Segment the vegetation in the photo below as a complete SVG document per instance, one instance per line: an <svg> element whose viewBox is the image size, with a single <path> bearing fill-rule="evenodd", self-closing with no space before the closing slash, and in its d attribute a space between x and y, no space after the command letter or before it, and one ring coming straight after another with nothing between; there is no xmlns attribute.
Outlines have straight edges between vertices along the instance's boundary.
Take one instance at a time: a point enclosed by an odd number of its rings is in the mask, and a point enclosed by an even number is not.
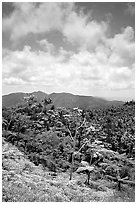
<svg viewBox="0 0 137 204"><path fill-rule="evenodd" d="M113 107L99 109L87 110L85 111L77 108L71 109L61 108L55 109L54 105L50 99L44 99L43 104L39 102L35 96L30 96L24 99L24 103L11 108L3 108L2 113L3 121L2 119L3 136L4 142L9 142L14 145L34 164L35 168L41 169L42 173L51 171L56 177L65 175L70 182L76 181L85 188L94 190L97 186L93 183L100 182L109 183L111 191L114 191L113 186L115 187L115 191L119 191L121 193L119 196L124 192L125 193L124 197L119 201L134 201L133 195L127 195L129 188L134 193L135 177L135 101L128 102L118 107L111 106ZM86 200L84 193L79 200L84 201L95 201L92 199ZM65 197L60 200L61 201L78 201L77 198L71 200ZM86 178L80 176L85 172L87 176L86 182L82 179ZM117 198L113 195L110 201L117 201ZM5 196L5 191L3 194L3 201L6 201ZM22 201L19 197L16 201ZM26 201L30 201L29 197ZM33 200L37 201L37 198ZM12 199L8 201L14 201Z"/></svg>

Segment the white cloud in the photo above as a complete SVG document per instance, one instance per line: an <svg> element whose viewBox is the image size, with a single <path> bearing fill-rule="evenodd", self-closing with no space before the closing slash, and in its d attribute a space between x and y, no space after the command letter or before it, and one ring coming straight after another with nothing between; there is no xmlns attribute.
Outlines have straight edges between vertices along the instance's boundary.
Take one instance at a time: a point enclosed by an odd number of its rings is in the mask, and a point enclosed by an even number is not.
<svg viewBox="0 0 137 204"><path fill-rule="evenodd" d="M3 84L21 84L45 86L52 87L54 92L55 91L61 92L64 89L69 92L76 91L74 92L81 94L83 93L92 94L89 92L98 89L103 90L109 90L134 88L134 63L132 60L132 64L125 66L126 62L126 55L121 54L123 50L119 53L117 53L117 40L116 42L117 36L113 37L115 38L109 41L109 44L104 45L100 45L94 50L96 51L80 50L78 53L68 52L62 48L60 49L58 54L54 55L49 48L45 51L32 51L29 46L25 46L22 51L9 51L4 55L3 60ZM131 41L125 40L126 45L123 45L129 48L127 54L132 51ZM122 40L125 36L125 32L120 35ZM116 57L113 61L112 58L115 55L120 57ZM47 40L43 42L49 45ZM111 47L113 44L113 50ZM49 46L52 47L52 44Z"/></svg>
<svg viewBox="0 0 137 204"><path fill-rule="evenodd" d="M100 42L104 40L106 29L107 31L107 23L103 22L101 22L99 23L94 20L89 20L88 15L86 16L76 14L78 13L72 12L71 13L68 17L66 22L64 26L63 33L71 43L75 43L80 46L81 49L86 48L84 49L91 48L95 48L96 45Z"/></svg>
<svg viewBox="0 0 137 204"><path fill-rule="evenodd" d="M135 64L134 66L135 56L135 52L134 31L132 27L126 27L119 33L110 38L108 38L106 34L108 29L109 23L107 22L98 22L93 19L89 19L89 14L86 15L81 12L77 13L73 4L74 3L41 3L40 5L29 3L15 3L16 9L9 18L3 20L3 30L9 29L11 33L11 40L19 40L19 38L30 33L38 33L47 32L58 29L64 36L67 41L77 45L79 48L76 53L66 50L61 47L58 52L54 53L56 47L45 38L39 41L39 43L43 50L36 51L32 51L30 46L25 46L22 51L12 51L5 49L3 51L3 84L7 85L10 84L21 84L25 86L31 85L36 86L45 86L50 90L59 92L64 91L80 94L90 94L88 95L96 94L98 90L107 91L111 90L130 89L134 89Z"/></svg>
<svg viewBox="0 0 137 204"><path fill-rule="evenodd" d="M48 42L46 39L43 39L38 42L41 46L43 48L44 48L45 51L50 52L54 52L55 47L54 46L53 44Z"/></svg>
<svg viewBox="0 0 137 204"><path fill-rule="evenodd" d="M26 83L21 79L17 77L16 78L14 77L10 77L8 78L4 78L3 83L7 84L8 85L22 85Z"/></svg>
<svg viewBox="0 0 137 204"><path fill-rule="evenodd" d="M111 69L110 75L109 78L109 82L108 84L111 89L118 89L116 90L123 89L134 88L134 81L135 71L134 69L130 69L127 67L118 67L114 69Z"/></svg>
<svg viewBox="0 0 137 204"><path fill-rule="evenodd" d="M9 82L6 80L11 77L18 79L19 78L26 83L41 84L50 85L55 84L56 86L56 81L57 81L56 77L59 78L65 76L65 72L62 68L61 60L62 56L58 56L56 57L49 52L41 51L31 51L30 47L27 46L26 45L22 51L14 51L8 52L8 53L3 59L3 82L5 83Z"/></svg>
<svg viewBox="0 0 137 204"><path fill-rule="evenodd" d="M3 31L8 30L12 31L11 32L11 38L12 40L16 40L21 37L25 36L30 33L37 33L48 32L55 29L60 30L66 17L72 9L73 5L73 3L49 3L44 2L46 3L40 3L39 5L36 3L14 3L15 7L15 9L11 16L3 19Z"/></svg>
<svg viewBox="0 0 137 204"><path fill-rule="evenodd" d="M121 34L117 34L113 37L115 38L107 39L108 46L109 46L111 50L110 59L109 58L110 62L111 63L115 65L126 66L128 65L129 66L133 64L134 63L135 55L135 48L134 35L134 31L132 27L126 27Z"/></svg>
<svg viewBox="0 0 137 204"><path fill-rule="evenodd" d="M87 88L92 86L93 88L100 87L100 89L104 88L105 89L123 89L131 87L134 88L134 77L135 73L134 72L134 68L128 67L124 67L120 65L118 66L118 63L115 63L117 66L110 62L109 58L107 58L107 54L105 55L102 51L102 54L97 52L95 53L90 53L87 51L83 51L78 54L74 55L72 58L72 64L74 64L78 69L79 76L81 79L81 81L87 81Z"/></svg>
<svg viewBox="0 0 137 204"><path fill-rule="evenodd" d="M66 37L68 41L79 46L83 48L93 48L101 41L105 38L105 34L108 26L108 22L97 22L95 19L91 18L89 14L85 15L82 11L78 13L75 8L74 3L63 3L42 3L38 5L37 3L14 3L15 9L11 16L3 19L3 31L9 30L11 34L10 38L15 41L22 37L26 36L27 34L32 33L36 34L49 32L54 30L58 30Z"/></svg>

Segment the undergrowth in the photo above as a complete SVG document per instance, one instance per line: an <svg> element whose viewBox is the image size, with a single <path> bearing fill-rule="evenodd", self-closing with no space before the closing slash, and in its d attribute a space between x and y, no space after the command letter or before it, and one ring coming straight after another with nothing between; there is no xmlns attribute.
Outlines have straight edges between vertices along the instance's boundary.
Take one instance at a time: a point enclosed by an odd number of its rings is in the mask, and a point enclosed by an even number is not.
<svg viewBox="0 0 137 204"><path fill-rule="evenodd" d="M115 201L122 202L134 202L134 189L127 186L122 187L122 191L118 192L113 186L116 184L107 180L99 179L94 181L90 180L90 186L84 183L86 175L79 175L75 172L71 181L69 179L68 172L62 173L54 173L43 169L42 165L36 166L27 159L26 159L24 154L19 151L14 145L8 143L3 140L3 156L2 163L3 161L2 182L3 187L2 190L2 201L5 202L71 202L69 201L78 202L111 202Z"/></svg>

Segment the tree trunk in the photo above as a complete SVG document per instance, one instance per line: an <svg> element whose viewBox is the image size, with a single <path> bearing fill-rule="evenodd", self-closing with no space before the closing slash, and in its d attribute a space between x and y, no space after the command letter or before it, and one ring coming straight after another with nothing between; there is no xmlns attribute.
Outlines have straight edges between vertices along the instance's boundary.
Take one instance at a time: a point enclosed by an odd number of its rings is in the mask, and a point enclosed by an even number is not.
<svg viewBox="0 0 137 204"><path fill-rule="evenodd" d="M121 181L118 181L118 191L121 191Z"/></svg>
<svg viewBox="0 0 137 204"><path fill-rule="evenodd" d="M92 152L90 155L90 160L89 165L91 165L92 164L93 154Z"/></svg>
<svg viewBox="0 0 137 204"><path fill-rule="evenodd" d="M72 176L74 167L74 151L72 154L72 159L70 171L70 180L72 180Z"/></svg>
<svg viewBox="0 0 137 204"><path fill-rule="evenodd" d="M90 176L90 172L88 172L88 176L87 183L89 185Z"/></svg>

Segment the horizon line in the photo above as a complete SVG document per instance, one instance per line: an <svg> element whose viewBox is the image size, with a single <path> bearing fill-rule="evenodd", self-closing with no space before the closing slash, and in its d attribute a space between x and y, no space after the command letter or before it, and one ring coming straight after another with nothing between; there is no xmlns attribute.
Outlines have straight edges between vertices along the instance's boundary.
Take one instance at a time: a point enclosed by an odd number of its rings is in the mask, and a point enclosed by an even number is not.
<svg viewBox="0 0 137 204"><path fill-rule="evenodd" d="M2 94L2 97L5 96L12 94L20 93L29 94L36 92L40 92L44 93L48 95L55 94L53 93L58 94L64 94L62 93L67 94L69 94L77 96L92 97L104 99L110 101L124 101L122 102L129 101L133 101L131 100L135 101L135 98L129 99L124 98L126 99L116 99L111 97L111 98L106 97L102 97L93 95L87 95L79 94L75 94L67 92L57 92L47 93L43 91L37 90L38 91L26 92L20 92L22 91L13 92L5 94Z"/></svg>

